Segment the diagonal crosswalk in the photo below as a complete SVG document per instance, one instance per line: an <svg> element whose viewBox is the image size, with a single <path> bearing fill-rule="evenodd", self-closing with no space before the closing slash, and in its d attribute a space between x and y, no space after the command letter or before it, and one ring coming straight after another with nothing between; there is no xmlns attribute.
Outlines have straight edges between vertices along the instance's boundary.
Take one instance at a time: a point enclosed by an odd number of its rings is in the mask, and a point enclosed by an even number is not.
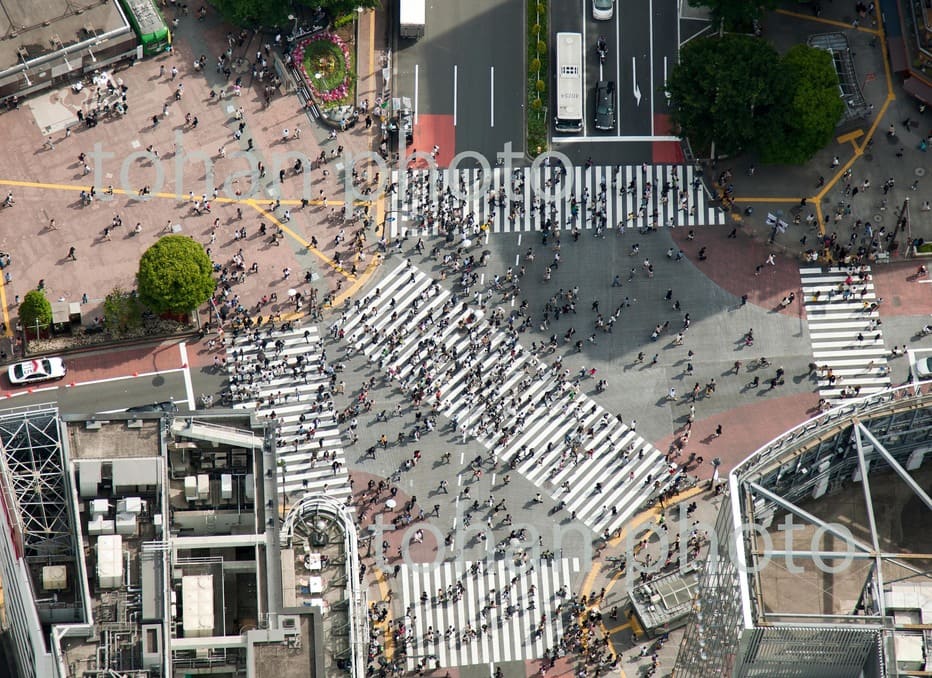
<svg viewBox="0 0 932 678"><path fill-rule="evenodd" d="M390 237L406 232L422 234L444 233L454 223L478 229L485 225L489 231L497 233L537 231L548 221L563 229L577 226L581 229L632 227L721 225L725 223L726 213L709 203L708 195L692 165L620 165L614 166L571 167L564 175L561 169L543 166L514 168L439 170L432 174L426 169L392 173L397 188L389 196L388 219Z"/></svg>
<svg viewBox="0 0 932 678"><path fill-rule="evenodd" d="M564 632L558 605L567 601L572 589L572 578L580 567L579 558L563 559L543 560L534 565L516 564L510 559L471 562L467 561L403 565L398 576L402 577L402 595L407 613L405 626L409 629L408 670L415 670L416 657L433 655L441 668L541 658L546 648L554 648Z"/></svg>
<svg viewBox="0 0 932 678"><path fill-rule="evenodd" d="M331 398L333 368L327 364L317 326L304 326L283 331L265 328L238 335L227 349L231 394L236 408L255 410L258 416L277 419L280 423L276 454L281 490L286 495L298 492L321 493L339 501L345 501L352 495L342 447L340 430Z"/></svg>
<svg viewBox="0 0 932 678"><path fill-rule="evenodd" d="M684 471L668 461L660 451L584 394L561 367L550 367L520 345L517 332L494 313L487 319L483 310L463 302L418 268L404 262L382 280L380 286L345 314L339 327L354 350L364 352L371 364L376 362L411 399L438 406L462 435L475 438L501 461L509 464L589 527L597 531L617 529L661 491L686 479Z"/></svg>
<svg viewBox="0 0 932 678"><path fill-rule="evenodd" d="M891 384L887 362L887 356L876 306L878 302L869 267L849 267L804 267L800 269L805 308L813 354L813 362L819 367L818 380L820 396L829 399L872 394L889 388Z"/></svg>

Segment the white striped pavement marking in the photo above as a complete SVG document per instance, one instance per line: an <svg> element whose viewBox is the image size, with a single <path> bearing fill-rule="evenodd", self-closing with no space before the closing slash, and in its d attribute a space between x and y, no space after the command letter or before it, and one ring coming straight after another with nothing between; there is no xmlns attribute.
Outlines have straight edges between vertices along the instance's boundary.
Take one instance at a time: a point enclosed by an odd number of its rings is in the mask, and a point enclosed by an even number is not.
<svg viewBox="0 0 932 678"><path fill-rule="evenodd" d="M235 408L254 410L259 417L274 416L282 422L275 459L280 465L279 474L282 480L280 489L286 496L295 493L322 493L339 501L349 500L351 492L337 417L331 403L317 411L316 396L321 385L329 393L329 376L317 368L321 361L320 341L317 326L301 326L286 332L261 330L259 340L268 342L263 354L271 361L264 377L247 392L238 393L231 382ZM262 347L255 340L254 332L243 333L234 339L227 352L231 380L245 378L234 374L238 365L246 367L249 373L258 362ZM305 437L312 427L315 431L308 441ZM307 418L303 425L299 420L302 414ZM298 434L302 425L306 434ZM304 373L299 370L301 366L308 368ZM335 472L333 462L339 463ZM274 346L279 341L280 351Z"/></svg>
<svg viewBox="0 0 932 678"><path fill-rule="evenodd" d="M551 219L561 228L571 229L574 223L582 230L592 230L602 220L606 229L615 229L623 220L627 227L643 227L652 225L687 227L724 224L726 215L721 209L708 205L706 190L695 182L696 174L692 165L649 165L645 174L638 165L575 167L558 186L559 194L566 194L565 182L572 180L571 196L548 200L554 192L547 183L559 170L542 166L536 170L541 196L536 195L532 185L532 168L515 168L508 175L502 167L491 168L491 179L479 169L437 170L433 178L434 191L430 191L431 177L428 169L393 173L392 180L396 187L389 195L389 235L393 238L403 234L438 234L444 214L459 213L463 217L471 216L473 225L488 224L492 233L539 231L544 221ZM573 219L571 198L575 200L577 215ZM648 194L644 191L648 181L652 187ZM453 195L447 194L447 189L455 190ZM686 209L680 201L686 197ZM462 202L456 198L456 194L463 196Z"/></svg>
<svg viewBox="0 0 932 678"><path fill-rule="evenodd" d="M500 462L508 462L593 530L616 530L657 493L669 487L680 473L676 466L668 465L662 453L550 369L541 370L539 360L527 352L516 339L490 324L481 310L463 303L417 268L403 263L381 281L379 288L347 313L340 327L351 346L382 366L396 383L406 389L415 386L421 369L431 372L433 381L424 399L432 405L439 400L441 412L465 432L489 449ZM486 392L484 385L492 374L500 374L503 383ZM517 423L501 428L492 418ZM472 317L472 323L464 330L458 322ZM480 370L481 382L472 382L475 369ZM481 347L475 360L470 359L469 351ZM456 361L443 356L456 355Z"/></svg>
<svg viewBox="0 0 932 678"><path fill-rule="evenodd" d="M807 266L800 268L802 291L814 361L819 368L817 381L821 397L831 399L843 397L846 393L854 395L848 389L856 389L859 396L886 390L891 384L887 362L888 351L885 347L877 310L871 305L878 302L869 267L864 267L865 279L860 278L857 268L825 268ZM828 369L835 378L834 384L828 376Z"/></svg>

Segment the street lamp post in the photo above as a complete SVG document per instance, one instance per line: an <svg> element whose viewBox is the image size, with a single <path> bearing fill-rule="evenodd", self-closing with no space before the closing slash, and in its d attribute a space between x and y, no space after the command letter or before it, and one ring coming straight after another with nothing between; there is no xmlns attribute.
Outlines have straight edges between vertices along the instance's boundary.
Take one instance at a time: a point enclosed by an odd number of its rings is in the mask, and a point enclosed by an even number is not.
<svg viewBox="0 0 932 678"><path fill-rule="evenodd" d="M297 16L293 14L289 14L288 17L289 20L293 21L293 25L291 33L291 37L293 38L297 35L298 20Z"/></svg>

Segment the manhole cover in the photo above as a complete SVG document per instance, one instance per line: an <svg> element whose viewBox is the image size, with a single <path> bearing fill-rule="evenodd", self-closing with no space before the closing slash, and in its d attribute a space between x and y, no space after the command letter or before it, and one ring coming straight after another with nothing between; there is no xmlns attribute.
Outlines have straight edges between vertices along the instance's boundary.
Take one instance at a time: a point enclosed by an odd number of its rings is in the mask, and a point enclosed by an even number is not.
<svg viewBox="0 0 932 678"><path fill-rule="evenodd" d="M875 214L873 217L873 221L876 223L881 223L882 219L882 216L879 214Z"/></svg>
<svg viewBox="0 0 932 678"><path fill-rule="evenodd" d="M925 175L926 171L924 167L919 167L915 168L914 173L917 177L921 177Z"/></svg>
<svg viewBox="0 0 932 678"><path fill-rule="evenodd" d="M867 153L863 155L863 157L864 159L869 162L873 160L873 156L871 153Z"/></svg>

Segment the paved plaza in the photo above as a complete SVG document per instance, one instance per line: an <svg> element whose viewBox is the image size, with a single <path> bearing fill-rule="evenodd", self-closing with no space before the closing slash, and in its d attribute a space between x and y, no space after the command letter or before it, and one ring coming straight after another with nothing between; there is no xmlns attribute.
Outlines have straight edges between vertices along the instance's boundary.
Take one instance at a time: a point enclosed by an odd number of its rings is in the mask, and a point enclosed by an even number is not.
<svg viewBox="0 0 932 678"><path fill-rule="evenodd" d="M643 675L651 661L640 652L649 644L665 670L672 664L676 642L655 646L626 615L626 578L668 558L658 534L694 501L689 520L711 522L721 499L715 483L749 453L821 410L911 380L909 355L893 355L893 347L925 350L932 340L915 336L932 311L932 287L900 250L867 265L812 260L808 253L866 246L896 229L897 211L909 196L913 237L932 237L923 172L927 156L916 148L928 121L905 96L887 98L880 79L864 92L876 114L840 136L804 168L758 167L750 156L712 163L650 163L602 143L594 163L584 146L560 146L577 166L531 166L445 169L457 145L439 149L440 171L396 167L380 179L394 188L366 203L344 201L345 155L378 147L378 136L360 126L332 137L292 93L278 94L265 106L264 85L245 72L241 96L215 94L232 86L211 65L195 71L194 59L226 50L228 28L212 12L204 22L180 21L173 52L108 74L127 89L128 112L91 127L65 125L97 102L93 88L54 90L0 115L8 147L0 163L0 189L13 193L14 204L0 209L0 249L13 257L0 290L8 351L20 298L42 281L52 300L80 302L85 324L102 315L102 299L114 288L132 289L140 254L166 232L187 234L205 245L221 273L242 259L246 271L214 300L235 315L263 318L262 326L153 345L69 355L69 382L33 391L3 387L2 395L19 405L56 399L68 411L107 410L173 398L193 408L230 406L251 411L278 427L276 476L286 508L307 494L324 493L351 506L363 540L373 623L382 658L409 672L456 676L487 675L491 663L509 675L571 675L584 655L614 675ZM883 74L883 56L870 45L872 27L849 28L841 7L826 6L823 23L782 8L766 27L777 43L820 30L846 30L863 71ZM360 21L360 98L375 98L386 17L378 11ZM424 152L436 141L429 113L412 144ZM269 37L258 34L233 52L250 62ZM254 188L247 177L246 151L269 169ZM323 303L298 309L294 298L312 290ZM723 211L718 193L732 191L738 209ZM768 212L788 223L785 233L767 222ZM895 143L882 135L891 122L901 131ZM217 189L209 214L196 204ZM567 195L550 200L541 193L565 187ZM369 166L363 185L375 187L375 166ZM474 194L460 200L450 187Z"/></svg>

